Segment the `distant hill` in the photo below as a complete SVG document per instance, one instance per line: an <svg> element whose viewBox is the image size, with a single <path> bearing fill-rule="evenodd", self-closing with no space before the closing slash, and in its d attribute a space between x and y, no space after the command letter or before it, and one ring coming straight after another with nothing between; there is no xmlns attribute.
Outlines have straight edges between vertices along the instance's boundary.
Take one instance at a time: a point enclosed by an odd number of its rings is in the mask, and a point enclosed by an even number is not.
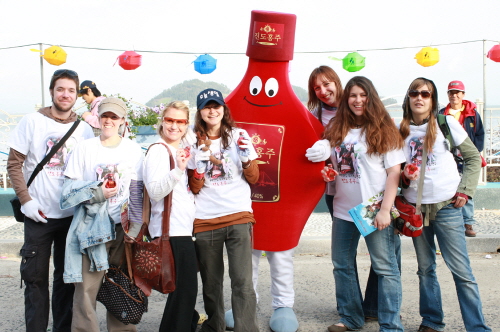
<svg viewBox="0 0 500 332"><path fill-rule="evenodd" d="M221 91L225 98L229 94L233 91L223 84L214 82L213 81L205 82L198 79L191 79L175 85L170 88L165 90L150 100L145 104L148 106L153 107L162 103L165 104L175 100L188 100L191 107L196 106L196 98L198 93L207 88L213 88ZM306 89L296 86L291 86L300 100L304 103L306 103L308 98Z"/></svg>

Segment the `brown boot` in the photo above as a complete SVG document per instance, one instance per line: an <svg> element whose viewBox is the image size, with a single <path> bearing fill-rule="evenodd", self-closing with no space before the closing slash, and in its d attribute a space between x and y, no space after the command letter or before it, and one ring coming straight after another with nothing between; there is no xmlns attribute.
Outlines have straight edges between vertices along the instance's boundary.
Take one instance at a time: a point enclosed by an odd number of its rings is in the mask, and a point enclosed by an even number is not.
<svg viewBox="0 0 500 332"><path fill-rule="evenodd" d="M470 237L476 237L476 233L473 229L472 225L466 224L465 225L465 236Z"/></svg>

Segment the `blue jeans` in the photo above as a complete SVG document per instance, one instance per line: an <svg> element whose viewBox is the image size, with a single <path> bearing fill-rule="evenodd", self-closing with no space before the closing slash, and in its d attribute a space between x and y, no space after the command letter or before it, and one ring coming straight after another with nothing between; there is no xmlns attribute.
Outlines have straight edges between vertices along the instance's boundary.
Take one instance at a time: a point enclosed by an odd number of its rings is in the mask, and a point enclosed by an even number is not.
<svg viewBox="0 0 500 332"><path fill-rule="evenodd" d="M443 259L452 273L456 288L462 316L466 330L470 332L491 331L486 325L482 311L482 305L477 284L473 275L468 255L464 231L464 225L461 209L454 208L452 203L438 211L435 220L431 221L429 226L425 227L421 236L412 239L417 256L420 294L420 314L422 318L422 325L427 326L439 331L443 331L445 327L440 288L436 273L436 248L434 236L437 238Z"/></svg>
<svg viewBox="0 0 500 332"><path fill-rule="evenodd" d="M360 233L353 222L334 218L332 226L332 260L334 267L333 273L335 277L337 309L341 317L340 322L352 330L359 330L364 324L364 315L362 305L362 296L357 277L356 262L356 256ZM378 277L378 318L381 331L404 331L400 318L400 310L402 299L401 279L396 249L400 244L399 236L394 234L392 225L381 231L376 231L365 238L370 255L372 267Z"/></svg>
<svg viewBox="0 0 500 332"><path fill-rule="evenodd" d="M474 214L474 203L472 198L469 198L468 202L462 207L462 212L464 223L465 224L472 225L475 223Z"/></svg>

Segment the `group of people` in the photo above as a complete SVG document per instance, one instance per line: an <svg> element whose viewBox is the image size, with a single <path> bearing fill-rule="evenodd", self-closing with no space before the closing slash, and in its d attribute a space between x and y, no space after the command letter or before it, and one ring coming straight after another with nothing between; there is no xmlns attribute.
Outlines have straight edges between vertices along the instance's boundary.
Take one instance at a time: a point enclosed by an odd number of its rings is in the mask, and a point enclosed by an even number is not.
<svg viewBox="0 0 500 332"><path fill-rule="evenodd" d="M62 69L54 72L49 86L53 104L21 119L9 141L8 172L24 213L24 242L21 252L21 276L25 284L25 318L27 331L45 331L48 325L49 309L49 263L53 244L54 277L52 295L53 331L100 331L95 302L106 270L110 265L123 266L125 245L135 241L141 227L143 189L147 189L151 202L149 232L152 238L161 237L165 196L172 194L169 232L176 270L176 290L168 296L159 331L195 331L200 317L195 308L198 287L197 272L201 276L206 319L200 331L225 331L228 317L224 309L223 288L225 247L231 284L231 309L229 317L235 331L258 331L256 312L257 300L253 282L252 228L254 223L250 185L259 179L257 155L247 131L237 127L220 91L208 88L198 94L194 124L190 126L188 105L178 101L168 104L158 122L158 138L145 155L138 144L121 136L127 115L127 105L119 98L102 98L93 81L85 81L80 85L76 71ZM400 312L402 294L400 240L391 222L390 212L399 187L409 203L416 203L416 188L410 184L418 178L420 172L410 173L404 164L411 164L411 140L418 137L429 155L423 187L422 209L428 224L421 236L413 239L417 255L422 323L418 331L443 331L445 324L436 272L434 235L438 240L442 254L454 277L466 331L491 331L484 322L478 288L471 270L466 247L462 208L474 195L480 167L479 153L460 123L452 117L446 117L461 158L460 175L453 156L437 123L438 106L437 89L431 80L419 78L412 82L405 97L403 120L398 128L387 112L372 82L365 77L355 76L343 88L337 74L330 67L320 66L313 71L309 80L309 109L325 126L324 137L305 152L311 163L328 161L339 174L334 182L327 174L328 166L321 171L327 185L325 199L332 217L332 259L339 322L328 327L328 331L351 331L361 329L367 319L378 320L381 331L403 331ZM382 190L385 194L373 225L379 229L366 237L372 265L364 299L361 293L356 265L356 251L360 234L347 211ZM97 132L81 121L67 139L65 135L79 117L71 110L79 93L92 108L82 116ZM126 325L107 312L107 331L136 331L135 325ZM39 165L46 155L64 136L65 143L53 156L62 162ZM43 168L28 188L28 180L37 166ZM457 119L467 118L472 111L467 105ZM128 208L128 219L123 223L123 214ZM449 89L449 96L463 96ZM474 135L483 130L477 125ZM444 112L457 115L447 108Z"/></svg>
<svg viewBox="0 0 500 332"><path fill-rule="evenodd" d="M456 114L446 118L453 142L447 142L438 124L439 105L436 85L429 79L417 78L409 86L403 104L403 118L398 127L389 116L372 82L365 77L357 76L349 80L343 91L338 76L330 67L322 66L315 69L309 79L309 107L313 113L325 126L323 138L306 151L306 157L313 162L330 161L338 174L334 182L327 176L328 166L321 171L328 184L325 199L333 219L332 230L332 257L339 322L328 327L331 332L352 331L361 329L366 321L378 319L381 331L403 331L400 312L402 298L401 281L401 259L399 235L391 221L391 211L399 186L405 199L412 204L417 203L417 187L410 182L416 182L422 169L425 168L422 190L422 209L425 227L421 236L413 238L418 264L421 324L418 330L424 332L443 331L445 327L440 288L436 273L436 237L444 260L452 273L455 282L463 320L467 331L491 331L484 319L478 287L470 266L465 237L472 228L465 223L462 209L473 197L477 184L481 164L480 153L484 134L478 113L470 101L462 105L453 102L456 96L462 101L465 90L462 82L456 81L449 83L448 92L454 113L447 107L443 114ZM384 192L383 200L373 223L378 230L365 237L372 265L364 299L361 293L356 264L356 253L360 234L348 211L380 192ZM420 161L419 170L414 173L409 171L413 156L412 143L415 139L422 142L424 153L430 156ZM457 165L454 154L460 154L461 164Z"/></svg>

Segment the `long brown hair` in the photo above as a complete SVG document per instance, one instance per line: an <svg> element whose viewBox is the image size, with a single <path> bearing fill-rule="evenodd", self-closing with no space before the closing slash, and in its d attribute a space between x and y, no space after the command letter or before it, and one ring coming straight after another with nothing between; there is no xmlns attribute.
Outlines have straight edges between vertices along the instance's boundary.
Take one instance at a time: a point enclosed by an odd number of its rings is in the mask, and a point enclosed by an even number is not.
<svg viewBox="0 0 500 332"><path fill-rule="evenodd" d="M322 76L330 82L334 82L336 89L336 99L338 100L343 93L342 85L339 77L335 71L331 68L327 66L320 66L315 68L310 75L308 82L308 98L307 108L311 111L321 108L321 101L316 95L314 90L314 86L318 77ZM319 117L321 121L321 116L319 116Z"/></svg>
<svg viewBox="0 0 500 332"><path fill-rule="evenodd" d="M410 122L413 120L411 107L409 99L409 90L416 90L425 85L427 86L431 95L431 105L428 124L426 134L424 138L424 143L428 152L431 152L437 136L437 130L436 119L439 108L437 90L433 81L422 77L419 77L411 83L406 94L403 106L403 118L400 125L400 133L403 139L406 139L410 133Z"/></svg>
<svg viewBox="0 0 500 332"><path fill-rule="evenodd" d="M221 120L221 125L220 129L219 134L221 138L221 149L227 149L229 146L229 139L231 135L232 130L235 126L229 107L223 104L224 112L223 116ZM194 131L202 137L206 135L208 137L207 133L208 129L206 123L201 116L200 110L198 109L195 116L195 120ZM204 107L210 107L215 106L220 104L214 101L209 101Z"/></svg>
<svg viewBox="0 0 500 332"><path fill-rule="evenodd" d="M365 110L362 115L363 120L362 131L365 135L367 147L367 153L372 154L376 153L383 154L395 149L403 148L403 141L396 126L384 106L372 82L367 77L357 76L351 79L346 85L336 116L327 126L324 133L324 138L329 140L332 146L340 146L347 135L350 129L356 127L356 116L349 108L348 101L351 90L354 86L361 88L366 93L367 97L365 104Z"/></svg>

